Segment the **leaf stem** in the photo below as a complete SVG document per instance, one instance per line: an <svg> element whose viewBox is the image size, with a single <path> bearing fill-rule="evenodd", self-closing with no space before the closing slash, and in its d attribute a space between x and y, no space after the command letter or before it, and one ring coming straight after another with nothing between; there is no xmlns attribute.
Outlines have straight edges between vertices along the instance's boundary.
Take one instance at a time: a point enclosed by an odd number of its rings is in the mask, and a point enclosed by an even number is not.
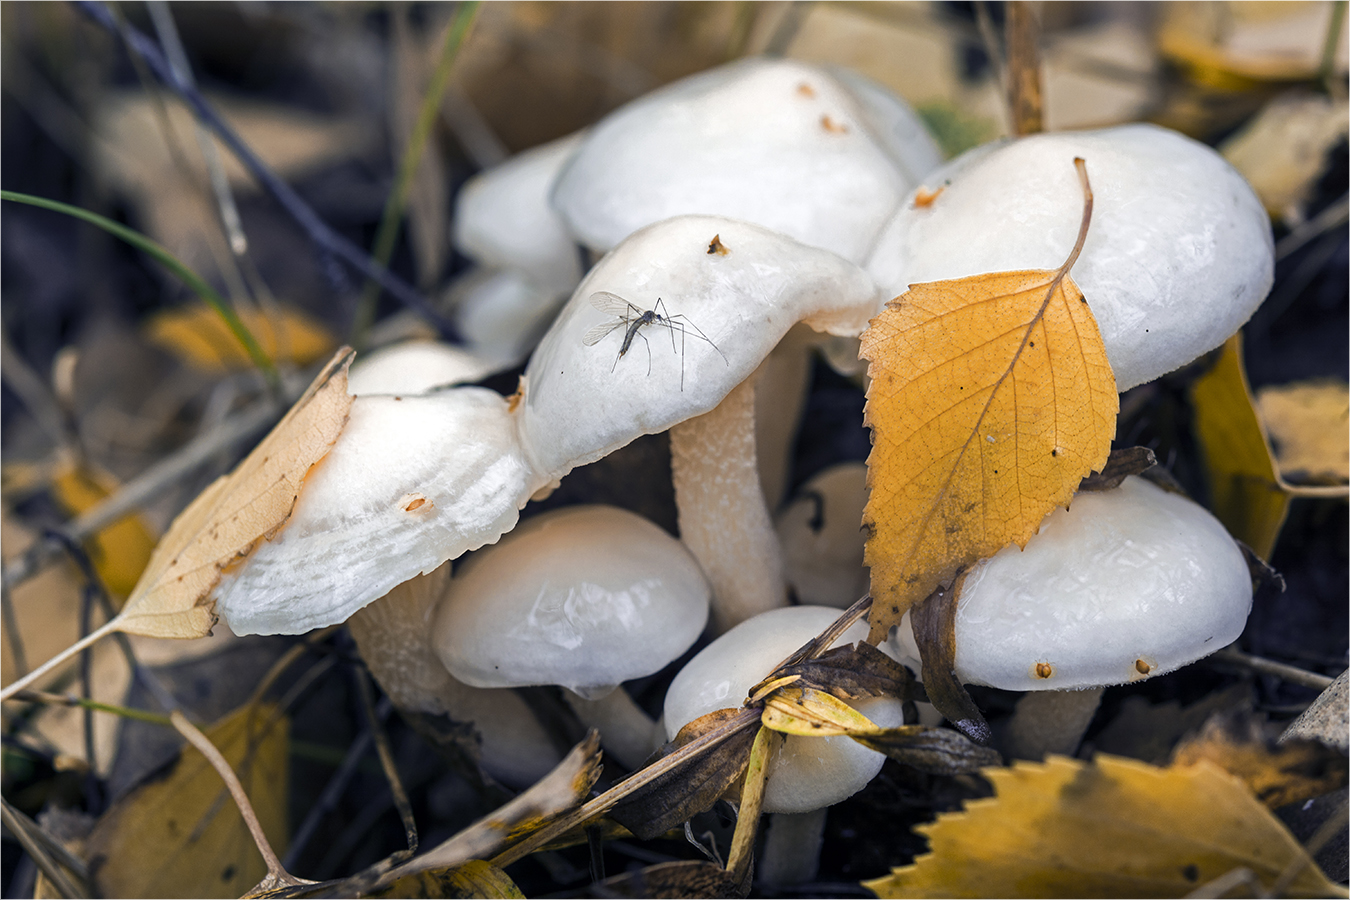
<svg viewBox="0 0 1350 900"><path fill-rule="evenodd" d="M0 199L22 203L65 214L92 224L148 254L196 293L217 313L247 352L256 367L261 371L274 394L280 391L279 375L272 361L231 307L210 285L158 243L136 231L88 210L44 198L6 190L0 192Z"/></svg>
<svg viewBox="0 0 1350 900"><path fill-rule="evenodd" d="M63 650L26 675L7 686L0 693L0 702L11 699L16 693L27 689L38 680L63 664L105 636L121 629L121 617L118 616Z"/></svg>

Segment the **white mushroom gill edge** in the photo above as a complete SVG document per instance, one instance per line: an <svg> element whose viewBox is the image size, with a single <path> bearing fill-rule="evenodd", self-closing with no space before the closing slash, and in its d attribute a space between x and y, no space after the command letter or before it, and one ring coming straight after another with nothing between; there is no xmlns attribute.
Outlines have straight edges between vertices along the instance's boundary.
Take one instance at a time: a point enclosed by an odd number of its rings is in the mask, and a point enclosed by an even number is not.
<svg viewBox="0 0 1350 900"><path fill-rule="evenodd" d="M876 307L877 291L865 272L840 257L760 227L719 217L685 215L637 231L597 264L567 304L527 365L525 398L520 411L520 435L535 470L559 477L648 433L657 433L717 409L736 386L744 383L797 321L832 334L858 334ZM714 616L723 627L758 609L783 603L780 554L764 548L776 544L759 486L754 450L754 403L742 400L700 427L703 437L689 442L672 433L673 466L681 483L729 492L726 509L711 508L676 486L682 531L703 519L719 518L708 531L734 543L720 549L735 571L724 573L720 559L699 557L715 587ZM628 322L595 308L591 298L603 290L632 303ZM724 593L732 583L759 584L758 597L742 598ZM588 332L609 323L613 332L589 346L584 342ZM637 325L639 316L649 311L667 318ZM715 480L735 472L735 486ZM726 450L733 445L741 452L734 460ZM739 611L723 615L722 605Z"/></svg>
<svg viewBox="0 0 1350 900"><path fill-rule="evenodd" d="M754 222L861 263L882 225L916 185L916 177L941 160L936 146L902 100L877 85L800 61L760 59L739 61L677 81L623 106L595 125L557 180L552 201L575 235L595 250L611 249L639 228L679 214L708 213Z"/></svg>
<svg viewBox="0 0 1350 900"><path fill-rule="evenodd" d="M1274 257L1270 221L1258 198L1239 173L1212 149L1174 132L1151 125L1135 124L1095 131L1042 134L975 148L928 176L928 188L942 190L928 205L905 204L884 228L866 265L889 297L905 292L910 284L965 277L987 272L1060 267L1074 244L1083 206L1072 158L1084 157L1096 200L1087 240L1072 272L1097 321L1120 391L1153 380L1218 346L1242 325L1265 297L1273 280Z"/></svg>

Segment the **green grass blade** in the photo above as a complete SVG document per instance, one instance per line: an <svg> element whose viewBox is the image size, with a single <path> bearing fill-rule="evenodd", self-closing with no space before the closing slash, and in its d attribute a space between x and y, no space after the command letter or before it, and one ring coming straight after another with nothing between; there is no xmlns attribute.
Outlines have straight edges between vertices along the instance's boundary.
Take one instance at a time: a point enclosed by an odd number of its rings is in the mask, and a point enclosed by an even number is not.
<svg viewBox="0 0 1350 900"><path fill-rule="evenodd" d="M27 204L72 216L94 225L150 255L196 293L218 314L274 389L280 385L275 365L231 307L209 284L160 245L143 234L88 210L32 195L4 190L0 192L0 199Z"/></svg>

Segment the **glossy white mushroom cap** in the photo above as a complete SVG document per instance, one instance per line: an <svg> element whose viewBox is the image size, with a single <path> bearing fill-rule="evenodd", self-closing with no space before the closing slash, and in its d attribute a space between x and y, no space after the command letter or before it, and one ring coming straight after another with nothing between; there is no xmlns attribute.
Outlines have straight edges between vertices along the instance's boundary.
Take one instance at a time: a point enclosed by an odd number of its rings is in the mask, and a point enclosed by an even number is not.
<svg viewBox="0 0 1350 900"><path fill-rule="evenodd" d="M1252 587L1246 561L1225 528L1198 504L1132 476L1114 491L1078 493L1069 509L1058 508L1048 515L1023 551L1012 545L976 565L965 580L956 615L956 672L961 681L1012 690L1074 689L1126 683L1165 673L1217 651L1239 637L1251 607ZM907 621L895 633L901 656L919 657Z"/></svg>
<svg viewBox="0 0 1350 900"><path fill-rule="evenodd" d="M355 395L380 394L403 395L423 393L437 387L480 380L499 370L500 366L479 355L452 345L436 341L414 340L391 345L360 356L352 366L348 376L348 391Z"/></svg>
<svg viewBox="0 0 1350 900"><path fill-rule="evenodd" d="M527 367L520 436L539 471L561 476L576 466L591 462L645 434L656 433L714 408L759 365L792 325L799 321L831 334L857 334L874 312L878 294L864 270L835 255L758 226L713 216L683 216L650 226L631 236L594 266L538 346ZM626 330L621 326L592 346L582 340L593 327L620 320L593 307L592 296L600 290L615 293L642 311L653 309L659 299L676 324L673 329L654 323L641 328L624 357L618 356ZM708 251L715 236L726 253Z"/></svg>
<svg viewBox="0 0 1350 900"><path fill-rule="evenodd" d="M1048 133L974 149L927 176L926 187L943 191L926 207L907 203L885 227L866 265L890 298L904 292L911 284L1007 270L1059 268L1074 246L1084 201L1073 163L1074 156L1084 157L1095 198L1089 235L1071 274L1094 312L1120 391L1156 378L1218 346L1245 322L1267 294L1273 279L1273 247L1269 218L1248 183L1217 152L1182 135L1151 125L1136 124L1096 131Z"/></svg>
<svg viewBox="0 0 1350 900"><path fill-rule="evenodd" d="M818 473L798 488L795 496L776 516L775 528L782 543L786 573L800 603L845 608L869 592L869 573L864 564L865 535L861 527L863 511L867 501L866 466L863 462L847 462L832 466Z"/></svg>
<svg viewBox="0 0 1350 900"><path fill-rule="evenodd" d="M667 735L672 739L684 725L714 710L740 707L753 687L787 656L828 627L841 613L835 608L797 605L769 611L737 625L705 648L686 665L672 683L665 700L664 719ZM861 790L880 770L886 757L845 736L821 737L788 736L769 768L764 798L765 812L806 812L836 803ZM902 701L890 698L873 698L849 703L881 727L893 727L903 724ZM856 622L835 644L840 646L866 639L868 626Z"/></svg>
<svg viewBox="0 0 1350 900"><path fill-rule="evenodd" d="M341 622L400 583L493 540L514 526L520 509L543 483L533 474L519 450L514 421L502 396L486 389L463 387L421 396L368 396L355 398L346 427L328 455L310 470L289 522L271 541L263 542L243 567L221 579L216 609L236 634L295 634Z"/></svg>
<svg viewBox="0 0 1350 900"><path fill-rule="evenodd" d="M700 636L708 615L710 590L697 563L676 539L638 515L609 506L579 506L553 511L530 519L497 544L466 561L444 597L434 619L432 644L447 669L459 680L479 688L558 684L592 700L625 681L651 674L678 658Z"/></svg>
<svg viewBox="0 0 1350 900"><path fill-rule="evenodd" d="M460 250L486 267L516 270L530 279L539 288L558 294L569 292L582 277L580 248L549 202L549 194L561 168L575 153L583 134L577 133L525 151L493 168L479 173L468 181L457 196L452 238Z"/></svg>
<svg viewBox="0 0 1350 900"><path fill-rule="evenodd" d="M797 61L761 59L743 60L683 79L625 105L593 127L556 182L552 201L575 235L594 250L609 250L640 227L681 214L715 214L754 222L861 263L881 226L916 184L916 179L940 162L941 155L913 112L898 98L854 75L845 81L826 69Z"/></svg>

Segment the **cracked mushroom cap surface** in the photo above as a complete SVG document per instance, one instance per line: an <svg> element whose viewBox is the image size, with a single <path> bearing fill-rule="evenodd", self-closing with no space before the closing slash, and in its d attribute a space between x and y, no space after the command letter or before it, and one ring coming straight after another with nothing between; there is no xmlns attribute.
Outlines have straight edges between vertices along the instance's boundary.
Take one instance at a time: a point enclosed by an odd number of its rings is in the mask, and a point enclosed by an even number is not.
<svg viewBox="0 0 1350 900"><path fill-rule="evenodd" d="M640 227L681 214L715 214L754 222L861 263L881 227L925 173L938 165L942 156L917 115L900 98L856 75L841 76L822 67L790 60L747 59L685 78L622 106L593 127L556 182L552 201L575 235L594 250L609 250Z"/></svg>
<svg viewBox="0 0 1350 900"><path fill-rule="evenodd" d="M525 373L525 398L519 421L522 441L537 469L559 478L575 467L592 462L644 434L657 433L714 408L759 365L792 325L799 321L831 334L858 334L876 308L878 293L865 271L840 257L756 225L713 216L681 216L641 229L604 257L576 290L532 356ZM631 304L627 320L597 308L593 298L604 291ZM669 318L669 324L654 320L633 329L634 322L648 310ZM613 330L588 345L587 334L607 326ZM620 355L631 328L633 333L626 351Z"/></svg>
<svg viewBox="0 0 1350 900"><path fill-rule="evenodd" d="M663 714L667 736L672 740L684 725L715 710L740 707L753 686L766 677L781 661L830 625L841 614L838 609L815 606L795 606L768 611L739 624L704 648L681 670L668 690ZM880 770L886 756L861 745L847 736L811 737L788 736L769 766L763 806L765 812L807 812L842 801L863 788ZM882 728L903 725L902 702L896 698L878 697L846 702ZM866 623L854 623L833 646L842 646L867 639Z"/></svg>
<svg viewBox="0 0 1350 900"><path fill-rule="evenodd" d="M1166 673L1222 649L1241 635L1252 603L1252 579L1240 549L1218 520L1194 502L1132 475L1115 490L1077 493L1069 509L1056 508L1022 551L1013 544L972 567L958 600L956 619L956 674L964 682L1011 690L1077 689L1127 683ZM908 623L903 622L889 642L901 657L919 658Z"/></svg>
<svg viewBox="0 0 1350 900"><path fill-rule="evenodd" d="M623 682L654 673L680 656L698 638L707 620L711 591L696 561L679 541L648 520L615 506L587 505L557 510L531 518L492 547L469 559L451 582L433 619L432 645L444 665L459 681L481 688L558 684L588 699L599 699Z"/></svg>
<svg viewBox="0 0 1350 900"><path fill-rule="evenodd" d="M419 396L371 395L354 399L348 422L329 454L311 469L288 522L270 541L264 541L241 567L225 575L217 591L217 611L236 634L296 634L339 623L409 578L432 571L447 560L491 542L514 526L520 509L541 485L521 453L508 402L494 391L467 386Z"/></svg>
<svg viewBox="0 0 1350 900"><path fill-rule="evenodd" d="M927 177L926 189L941 192L923 206L908 201L883 230L865 265L890 298L916 284L992 272L1059 268L1074 245L1084 202L1072 159L1084 157L1095 200L1087 241L1071 273L1095 315L1120 391L1150 381L1220 345L1248 319L1268 293L1273 280L1274 256L1270 221L1255 193L1238 172L1210 147L1154 125L1135 124L1095 131L1046 133L972 149Z"/></svg>

